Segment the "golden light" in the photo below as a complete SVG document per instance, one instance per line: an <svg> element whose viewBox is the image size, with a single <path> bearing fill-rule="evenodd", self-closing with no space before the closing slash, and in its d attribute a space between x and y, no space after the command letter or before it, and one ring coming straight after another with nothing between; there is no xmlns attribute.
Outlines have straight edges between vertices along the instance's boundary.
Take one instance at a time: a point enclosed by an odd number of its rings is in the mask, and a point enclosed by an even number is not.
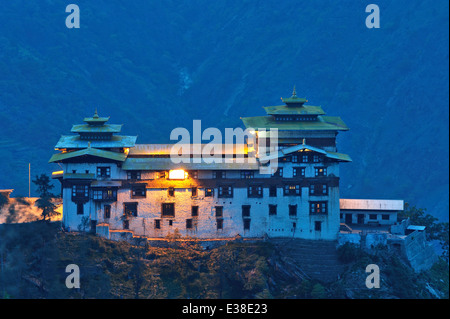
<svg viewBox="0 0 450 319"><path fill-rule="evenodd" d="M183 180L187 178L189 174L182 169L177 169L175 170L170 170L169 173L169 179L179 180Z"/></svg>
<svg viewBox="0 0 450 319"><path fill-rule="evenodd" d="M58 171L52 172L52 175L60 175L64 173L64 172L65 171L62 170Z"/></svg>
<svg viewBox="0 0 450 319"><path fill-rule="evenodd" d="M128 148L124 148L124 154L127 155L129 154L129 150L131 149Z"/></svg>

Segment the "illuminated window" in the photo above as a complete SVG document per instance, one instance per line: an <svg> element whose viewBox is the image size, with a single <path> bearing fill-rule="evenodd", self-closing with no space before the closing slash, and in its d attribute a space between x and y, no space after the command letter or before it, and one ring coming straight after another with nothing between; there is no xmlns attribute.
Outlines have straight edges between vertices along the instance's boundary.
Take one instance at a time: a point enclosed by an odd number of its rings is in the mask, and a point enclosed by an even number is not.
<svg viewBox="0 0 450 319"><path fill-rule="evenodd" d="M311 184L309 188L309 195L312 196L316 196L327 195L328 193L328 189L327 184Z"/></svg>
<svg viewBox="0 0 450 319"><path fill-rule="evenodd" d="M205 191L205 197L213 197L214 195L214 189L212 188L206 188Z"/></svg>
<svg viewBox="0 0 450 319"><path fill-rule="evenodd" d="M192 187L191 191L191 195L192 197L196 197L198 195L198 191L197 187Z"/></svg>
<svg viewBox="0 0 450 319"><path fill-rule="evenodd" d="M310 214L327 214L327 202L310 202Z"/></svg>
<svg viewBox="0 0 450 319"><path fill-rule="evenodd" d="M272 177L283 177L283 168L279 167L278 166L277 170L272 173Z"/></svg>
<svg viewBox="0 0 450 319"><path fill-rule="evenodd" d="M240 174L241 179L250 179L254 178L254 172L252 171L241 171Z"/></svg>
<svg viewBox="0 0 450 319"><path fill-rule="evenodd" d="M95 201L117 201L117 189L115 188L94 188L92 192L92 199Z"/></svg>
<svg viewBox="0 0 450 319"><path fill-rule="evenodd" d="M159 179L165 179L166 177L166 172L164 171L160 171L162 172L158 172L157 175Z"/></svg>
<svg viewBox="0 0 450 319"><path fill-rule="evenodd" d="M325 167L315 167L315 175L316 177L321 176L327 176L327 168Z"/></svg>
<svg viewBox="0 0 450 319"><path fill-rule="evenodd" d="M175 196L175 192L174 187L169 187L168 190L168 196L173 197Z"/></svg>
<svg viewBox="0 0 450 319"><path fill-rule="evenodd" d="M284 186L284 196L300 196L301 194L301 189L299 184L289 184Z"/></svg>

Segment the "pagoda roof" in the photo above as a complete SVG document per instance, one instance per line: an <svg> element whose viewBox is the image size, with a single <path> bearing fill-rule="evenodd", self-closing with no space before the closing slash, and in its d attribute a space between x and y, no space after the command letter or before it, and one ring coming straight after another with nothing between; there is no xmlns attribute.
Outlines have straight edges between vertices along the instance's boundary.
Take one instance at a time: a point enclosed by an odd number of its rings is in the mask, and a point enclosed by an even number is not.
<svg viewBox="0 0 450 319"><path fill-rule="evenodd" d="M64 148L83 149L88 147L90 142L91 147L96 148L121 148L125 147L129 148L134 147L138 136L126 136L114 135L108 140L92 140L90 141L81 139L79 135L70 135L68 136L61 136L61 137L55 146L55 148L59 149Z"/></svg>
<svg viewBox="0 0 450 319"><path fill-rule="evenodd" d="M280 105L276 106L271 106L263 107L268 115L324 115L325 113L321 107L319 106L303 105L299 107L290 107L286 105Z"/></svg>
<svg viewBox="0 0 450 319"><path fill-rule="evenodd" d="M126 159L127 155L123 153L120 153L89 147L88 148L80 150L55 154L50 158L49 163L56 162L60 162L65 160L82 156L89 156L98 157L111 160L123 162Z"/></svg>
<svg viewBox="0 0 450 319"><path fill-rule="evenodd" d="M95 110L95 114L91 117L88 117L84 118L84 122L85 122L92 125L100 125L108 121L109 119L109 117L99 117L97 111L98 110Z"/></svg>
<svg viewBox="0 0 450 319"><path fill-rule="evenodd" d="M115 124L97 125L81 124L77 124L72 126L71 132L76 133L90 133L94 132L103 133L119 133L121 130L122 124Z"/></svg>
<svg viewBox="0 0 450 319"><path fill-rule="evenodd" d="M351 162L352 161L349 155L341 153L333 152L324 150L317 147L312 146L304 144L301 144L286 148L280 150L276 153L266 156L261 157L260 160L265 161L286 156L290 154L295 152L307 150L307 151L311 151L322 154L329 158L339 161Z"/></svg>
<svg viewBox="0 0 450 319"><path fill-rule="evenodd" d="M283 122L277 121L271 116L258 116L256 117L249 117L241 118L246 128L261 129L267 129L276 128L279 130L310 130L308 131L317 130L342 131L350 130L343 121L342 121L340 117L326 116L318 116L316 121L289 121Z"/></svg>

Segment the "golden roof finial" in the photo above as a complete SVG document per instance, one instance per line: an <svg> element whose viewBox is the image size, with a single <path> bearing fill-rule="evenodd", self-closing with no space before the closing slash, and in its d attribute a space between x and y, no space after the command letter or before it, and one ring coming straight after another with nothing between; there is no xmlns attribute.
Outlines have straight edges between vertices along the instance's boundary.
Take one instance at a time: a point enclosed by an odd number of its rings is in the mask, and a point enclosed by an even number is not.
<svg viewBox="0 0 450 319"><path fill-rule="evenodd" d="M293 90L292 97L296 97L296 88L294 84Z"/></svg>
<svg viewBox="0 0 450 319"><path fill-rule="evenodd" d="M93 117L96 118L100 117L98 116L97 107L95 110L95 113Z"/></svg>

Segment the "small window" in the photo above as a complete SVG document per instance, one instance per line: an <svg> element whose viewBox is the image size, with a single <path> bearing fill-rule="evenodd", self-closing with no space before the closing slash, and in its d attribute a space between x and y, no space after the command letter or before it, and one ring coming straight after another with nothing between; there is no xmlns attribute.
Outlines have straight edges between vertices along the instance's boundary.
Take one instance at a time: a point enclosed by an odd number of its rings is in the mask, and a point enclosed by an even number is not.
<svg viewBox="0 0 450 319"><path fill-rule="evenodd" d="M217 218L216 221L217 226L217 230L222 230L223 228L223 218Z"/></svg>
<svg viewBox="0 0 450 319"><path fill-rule="evenodd" d="M277 205L271 204L269 204L269 216L272 216L277 215Z"/></svg>
<svg viewBox="0 0 450 319"><path fill-rule="evenodd" d="M389 220L390 218L389 219L389 214L382 214L382 220Z"/></svg>
<svg viewBox="0 0 450 319"><path fill-rule="evenodd" d="M292 217L296 217L297 215L297 205L289 205L289 216Z"/></svg>
<svg viewBox="0 0 450 319"><path fill-rule="evenodd" d="M313 155L313 162L316 163L320 162L321 160L320 156L318 155Z"/></svg>
<svg viewBox="0 0 450 319"><path fill-rule="evenodd" d="M322 222L320 221L315 221L314 228L315 226L315 231L321 231L322 227L320 226L322 226Z"/></svg>
<svg viewBox="0 0 450 319"><path fill-rule="evenodd" d="M241 179L250 179L254 178L254 172L252 171L241 171L240 174Z"/></svg>
<svg viewBox="0 0 450 319"><path fill-rule="evenodd" d="M284 195L287 196L300 196L301 194L301 189L299 184L290 184L284 186Z"/></svg>
<svg viewBox="0 0 450 319"><path fill-rule="evenodd" d="M308 163L309 161L309 156L307 155L302 155L301 159L302 161L300 162L304 163Z"/></svg>
<svg viewBox="0 0 450 319"><path fill-rule="evenodd" d="M199 207L200 206L192 206L191 209L191 216L194 217L198 217Z"/></svg>
<svg viewBox="0 0 450 319"><path fill-rule="evenodd" d="M198 171L196 170L191 170L193 171L188 171L188 175L189 177L194 179L198 179Z"/></svg>
<svg viewBox="0 0 450 319"><path fill-rule="evenodd" d="M213 171L213 179L225 179L226 177L226 172L224 171Z"/></svg>
<svg viewBox="0 0 450 319"><path fill-rule="evenodd" d="M193 223L192 224L192 219L186 219L186 229L190 229L194 228L192 227Z"/></svg>
<svg viewBox="0 0 450 319"><path fill-rule="evenodd" d="M130 202L132 203L124 203L124 214L127 216L132 216L136 217L138 213L137 210L138 203L134 202Z"/></svg>
<svg viewBox="0 0 450 319"><path fill-rule="evenodd" d="M269 196L272 197L277 197L277 187L274 185L273 185L269 187Z"/></svg>
<svg viewBox="0 0 450 319"><path fill-rule="evenodd" d="M175 196L175 191L174 187L169 187L168 190L168 196L173 197Z"/></svg>
<svg viewBox="0 0 450 319"><path fill-rule="evenodd" d="M205 191L205 197L213 197L214 195L214 189L212 188L206 188Z"/></svg>
<svg viewBox="0 0 450 319"><path fill-rule="evenodd" d="M272 177L283 177L283 169L282 167L278 167L272 174Z"/></svg>
<svg viewBox="0 0 450 319"><path fill-rule="evenodd" d="M191 190L191 195L192 197L196 197L198 195L198 191L197 187L192 187Z"/></svg>
<svg viewBox="0 0 450 319"><path fill-rule="evenodd" d="M250 210L251 206L249 205L242 205L242 217L250 217Z"/></svg>
<svg viewBox="0 0 450 319"><path fill-rule="evenodd" d="M72 199L88 199L89 197L89 186L87 185L81 185L77 184L72 186Z"/></svg>
<svg viewBox="0 0 450 319"><path fill-rule="evenodd" d="M232 198L233 196L233 187L231 186L219 186L218 192L219 191L218 197L221 198Z"/></svg>
<svg viewBox="0 0 450 319"><path fill-rule="evenodd" d="M146 186L144 185L135 185L137 186L132 186L131 193L132 191L132 198L139 197L146 197Z"/></svg>
<svg viewBox="0 0 450 319"><path fill-rule="evenodd" d="M311 184L309 188L309 195L314 196L327 195L328 193L328 189L327 184Z"/></svg>
<svg viewBox="0 0 450 319"><path fill-rule="evenodd" d="M372 220L377 220L377 214L369 214L369 219Z"/></svg>
<svg viewBox="0 0 450 319"><path fill-rule="evenodd" d="M299 158L298 155L292 155L292 162L294 163L298 163L299 162Z"/></svg>
<svg viewBox="0 0 450 319"><path fill-rule="evenodd" d="M102 177L107 178L111 176L111 171L110 167L97 167L97 177Z"/></svg>
<svg viewBox="0 0 450 319"><path fill-rule="evenodd" d="M327 214L327 202L311 202L310 205L310 214Z"/></svg>
<svg viewBox="0 0 450 319"><path fill-rule="evenodd" d="M321 176L327 176L327 168L323 167L316 167L315 170L315 175L316 177Z"/></svg>
<svg viewBox="0 0 450 319"><path fill-rule="evenodd" d="M172 226L173 224L173 220L169 220L169 226Z"/></svg>
<svg viewBox="0 0 450 319"><path fill-rule="evenodd" d="M162 206L162 217L175 217L174 203L163 203Z"/></svg>
<svg viewBox="0 0 450 319"><path fill-rule="evenodd" d="M223 217L223 206L215 206L215 216L218 217Z"/></svg>
<svg viewBox="0 0 450 319"><path fill-rule="evenodd" d="M158 172L158 175L157 175L159 179L165 179L166 177L166 172L164 171Z"/></svg>
<svg viewBox="0 0 450 319"><path fill-rule="evenodd" d="M77 203L77 215L83 215L84 213L84 204L82 203Z"/></svg>
<svg viewBox="0 0 450 319"><path fill-rule="evenodd" d="M293 176L296 177L305 177L305 167L294 167L293 170Z"/></svg>
<svg viewBox="0 0 450 319"><path fill-rule="evenodd" d="M251 219L247 218L243 220L244 231L245 230L250 230L250 223Z"/></svg>
<svg viewBox="0 0 450 319"><path fill-rule="evenodd" d="M161 229L161 220L159 219L155 219L155 223L154 226L155 224L155 229Z"/></svg>
<svg viewBox="0 0 450 319"><path fill-rule="evenodd" d="M111 216L111 205L104 205L104 217L105 219L109 219Z"/></svg>
<svg viewBox="0 0 450 319"><path fill-rule="evenodd" d="M263 197L263 187L258 185L259 186L251 185L249 186L248 187L248 197L251 198L259 198Z"/></svg>
<svg viewBox="0 0 450 319"><path fill-rule="evenodd" d="M128 171L127 174L127 179L130 180L141 180L141 172L139 171Z"/></svg>

